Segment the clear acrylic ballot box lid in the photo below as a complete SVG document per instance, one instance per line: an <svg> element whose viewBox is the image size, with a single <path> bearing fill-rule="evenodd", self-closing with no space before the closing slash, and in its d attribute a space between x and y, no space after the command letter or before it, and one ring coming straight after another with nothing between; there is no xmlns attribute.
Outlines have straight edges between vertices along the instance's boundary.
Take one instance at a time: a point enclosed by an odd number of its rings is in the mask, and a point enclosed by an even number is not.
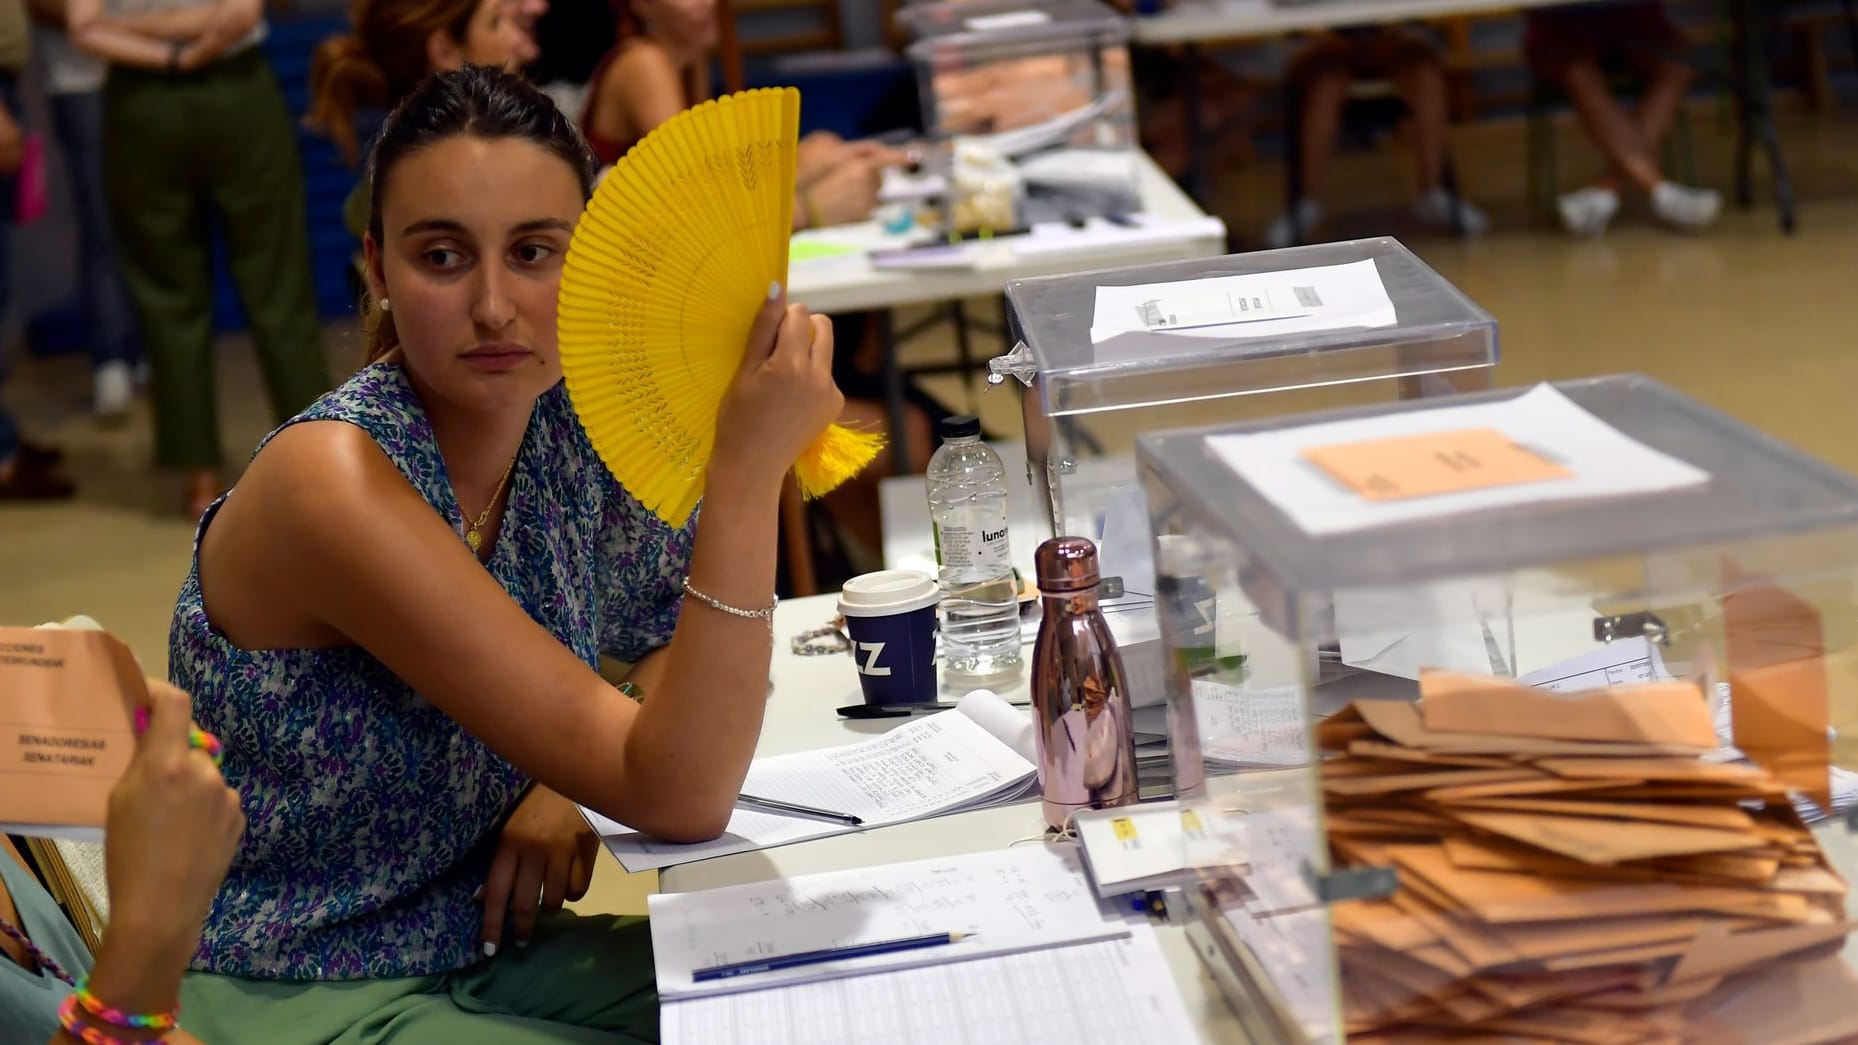
<svg viewBox="0 0 1858 1045"><path fill-rule="evenodd" d="M1191 261L1011 282L1005 291L1011 353L990 363L996 383L1010 375L1023 383L1022 406L1030 480L1056 534L1092 537L1100 543L1105 577L1124 576L1130 589L1146 592L1148 538L1135 477L1132 442L1136 433L1488 387L1499 352L1496 320L1392 237L1381 237ZM1226 308L1232 300L1269 298L1282 297L1276 318L1170 329L1145 325L1140 306L1173 307L1172 318L1181 319L1183 308Z"/></svg>
<svg viewBox="0 0 1858 1045"><path fill-rule="evenodd" d="M916 38L906 49L918 77L925 129L932 138L949 142L950 222L957 229L1006 229L1068 218L1126 214L1140 209L1138 151L1126 19L1096 0L1039 3L976 1L904 7L896 17Z"/></svg>
<svg viewBox="0 0 1858 1045"><path fill-rule="evenodd" d="M1152 529L1176 791L1185 809L1182 850L1194 943L1260 1041L1846 1041L1858 1034L1858 976L1840 956L1848 930L1846 878L1858 865L1842 812L1858 765L1858 481L1643 376L1625 375L1141 436L1137 453Z"/></svg>

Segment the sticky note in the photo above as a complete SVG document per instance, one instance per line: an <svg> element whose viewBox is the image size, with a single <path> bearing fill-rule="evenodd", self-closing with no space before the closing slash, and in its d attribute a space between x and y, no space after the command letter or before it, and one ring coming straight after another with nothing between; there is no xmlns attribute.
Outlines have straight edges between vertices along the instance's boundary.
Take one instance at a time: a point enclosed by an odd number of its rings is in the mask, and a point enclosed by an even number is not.
<svg viewBox="0 0 1858 1045"><path fill-rule="evenodd" d="M1495 428L1481 428L1403 436L1303 449L1302 456L1369 502L1392 501L1570 478L1570 470L1512 441Z"/></svg>

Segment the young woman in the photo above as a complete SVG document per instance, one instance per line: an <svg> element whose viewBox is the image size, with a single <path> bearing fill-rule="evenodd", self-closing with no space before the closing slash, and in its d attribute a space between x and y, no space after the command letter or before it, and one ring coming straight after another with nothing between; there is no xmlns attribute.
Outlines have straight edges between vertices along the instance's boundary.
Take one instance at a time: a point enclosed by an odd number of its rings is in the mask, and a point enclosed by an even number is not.
<svg viewBox="0 0 1858 1045"><path fill-rule="evenodd" d="M669 528L612 482L583 433L563 390L554 316L563 259L597 167L571 123L539 92L509 74L472 67L428 79L386 120L373 153L367 261L374 363L265 441L238 486L203 518L194 570L180 592L171 638L173 675L194 692L197 717L225 743L227 778L241 789L251 826L210 916L182 996L193 1030L212 1043L655 1040L656 1010L648 931L643 922L549 914L586 874L573 800L667 840L709 839L725 828L759 734L769 664L779 490L790 465L839 412L829 323L769 292L719 416L699 527ZM639 704L616 692L593 668L602 650L631 663Z"/></svg>
<svg viewBox="0 0 1858 1045"><path fill-rule="evenodd" d="M509 0L355 0L351 12L353 32L325 39L312 56L310 72L311 104L307 124L329 137L351 163L362 164L388 108L408 94L431 73L476 65L514 70L525 38L518 22L511 17ZM344 203L344 222L357 238L364 236L369 225L367 186L358 185Z"/></svg>
<svg viewBox="0 0 1858 1045"><path fill-rule="evenodd" d="M10 842L0 835L0 1042L77 1045L79 1039L61 1029L59 1009L80 981L101 1004L126 1012L151 1015L173 1011L180 981L197 943L201 925L236 848L244 823L238 800L205 752L190 750L188 696L168 684L150 680L150 722L127 769L112 789L108 812L106 874L112 911L99 953L93 958L51 896L41 887ZM189 1033L179 1028L165 1033L120 1031L87 1019L86 1023L128 1041L156 1040L173 1045L199 1045Z"/></svg>

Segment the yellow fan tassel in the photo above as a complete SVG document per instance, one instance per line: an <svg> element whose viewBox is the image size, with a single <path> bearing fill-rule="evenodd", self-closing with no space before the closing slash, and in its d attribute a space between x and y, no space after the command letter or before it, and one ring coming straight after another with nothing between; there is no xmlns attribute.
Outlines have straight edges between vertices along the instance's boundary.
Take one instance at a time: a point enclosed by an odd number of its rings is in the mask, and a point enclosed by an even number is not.
<svg viewBox="0 0 1858 1045"><path fill-rule="evenodd" d="M855 476L874 460L885 444L883 434L856 430L834 424L809 446L794 466L794 473L803 496L809 499L822 497Z"/></svg>

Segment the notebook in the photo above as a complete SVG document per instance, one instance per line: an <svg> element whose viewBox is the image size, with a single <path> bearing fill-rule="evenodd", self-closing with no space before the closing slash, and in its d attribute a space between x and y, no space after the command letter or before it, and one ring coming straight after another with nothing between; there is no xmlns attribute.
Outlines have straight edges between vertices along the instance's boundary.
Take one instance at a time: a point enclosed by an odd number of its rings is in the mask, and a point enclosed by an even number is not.
<svg viewBox="0 0 1858 1045"><path fill-rule="evenodd" d="M1146 923L1133 923L1127 937L1014 954L743 993L668 1001L661 1007L660 1034L663 1045L709 1045L720 1042L755 1042L761 1045L1122 1045L1138 1041L1182 1045L1201 1040L1175 985L1155 930Z"/></svg>
<svg viewBox="0 0 1858 1045"><path fill-rule="evenodd" d="M1076 846L1029 845L1016 848L802 876L685 893L652 895L649 902L658 991L663 1000L766 989L791 984L867 975L894 969L943 964L1127 935L1129 927L1121 917L1107 912L1089 887ZM693 977L699 969L789 955L954 932L971 934L964 940L943 945L850 958L698 982Z"/></svg>
<svg viewBox="0 0 1858 1045"><path fill-rule="evenodd" d="M849 745L754 760L741 790L744 794L856 815L867 829L974 809L1031 795L1038 786L1030 716L990 692L977 690L949 711L909 721L876 738ZM583 807L583 814L606 846L630 873L861 830L818 819L786 815L738 806L725 832L713 841L691 844L662 843Z"/></svg>

